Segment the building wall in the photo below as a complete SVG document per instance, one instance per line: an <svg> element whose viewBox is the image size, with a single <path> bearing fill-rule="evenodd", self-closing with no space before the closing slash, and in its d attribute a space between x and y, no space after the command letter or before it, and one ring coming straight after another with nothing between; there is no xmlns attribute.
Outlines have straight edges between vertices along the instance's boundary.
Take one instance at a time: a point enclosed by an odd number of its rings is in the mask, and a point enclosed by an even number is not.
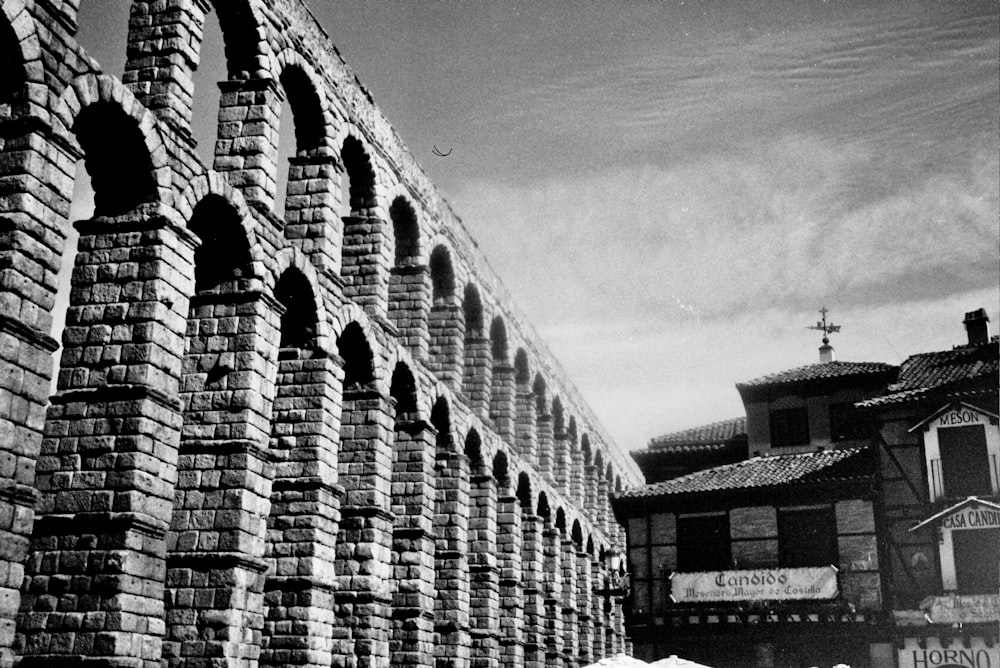
<svg viewBox="0 0 1000 668"><path fill-rule="evenodd" d="M128 665L133 666L253 665L570 666L625 648L620 610L588 608L592 574L603 575L603 552L622 543L623 531L609 519L607 492L641 480L633 463L620 454L516 307L474 243L299 0L133 0L124 78L109 77L75 42L77 1L5 0L0 11L0 41L5 81L0 90L0 439L0 666ZM213 165L200 163L191 140L195 69L199 62L206 12L218 12L227 48ZM65 331L60 344L51 337L57 278L70 222L80 231ZM287 98L298 130L282 217L275 212L280 111ZM91 177L97 210L92 221L68 221L77 165L82 159ZM560 600L563 624L546 626L536 604ZM554 460L585 476L557 476Z"/></svg>

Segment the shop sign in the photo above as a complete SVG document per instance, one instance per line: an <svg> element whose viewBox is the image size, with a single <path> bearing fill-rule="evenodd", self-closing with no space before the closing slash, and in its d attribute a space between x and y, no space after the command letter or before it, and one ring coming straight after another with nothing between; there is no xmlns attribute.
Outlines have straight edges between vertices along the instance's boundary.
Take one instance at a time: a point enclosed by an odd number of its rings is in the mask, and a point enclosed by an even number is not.
<svg viewBox="0 0 1000 668"><path fill-rule="evenodd" d="M967 646L958 639L944 647L937 638L927 638L922 648L915 638L907 638L902 649L898 650L899 668L1000 668L1000 646L995 644L990 648L981 637L973 637Z"/></svg>
<svg viewBox="0 0 1000 668"><path fill-rule="evenodd" d="M960 409L947 412L938 419L938 426L954 426L983 423L983 417L979 412L967 409Z"/></svg>
<svg viewBox="0 0 1000 668"><path fill-rule="evenodd" d="M985 623L1000 621L1000 594L961 595L953 594L929 597L920 603L920 608L931 623L941 624Z"/></svg>
<svg viewBox="0 0 1000 668"><path fill-rule="evenodd" d="M676 602L757 601L782 600L831 599L838 596L837 570L834 566L821 567L715 571L688 573L674 573L671 577L671 598Z"/></svg>
<svg viewBox="0 0 1000 668"><path fill-rule="evenodd" d="M943 529L967 529L1000 528L1000 509L977 504L972 504L952 514L946 516L940 521Z"/></svg>

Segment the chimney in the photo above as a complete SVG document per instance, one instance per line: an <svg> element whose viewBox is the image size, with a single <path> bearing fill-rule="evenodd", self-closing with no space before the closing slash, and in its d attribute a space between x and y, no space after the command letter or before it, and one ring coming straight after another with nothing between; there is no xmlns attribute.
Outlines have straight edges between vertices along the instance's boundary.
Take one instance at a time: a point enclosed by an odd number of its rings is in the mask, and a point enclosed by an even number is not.
<svg viewBox="0 0 1000 668"><path fill-rule="evenodd" d="M820 359L820 363L826 363L833 362L835 358L834 353L834 348L829 343L829 339L826 337L823 338L823 344L819 347Z"/></svg>
<svg viewBox="0 0 1000 668"><path fill-rule="evenodd" d="M963 322L966 328L968 337L968 345L979 345L988 343L990 338L989 329L989 319L984 308L980 308L975 311L967 312Z"/></svg>

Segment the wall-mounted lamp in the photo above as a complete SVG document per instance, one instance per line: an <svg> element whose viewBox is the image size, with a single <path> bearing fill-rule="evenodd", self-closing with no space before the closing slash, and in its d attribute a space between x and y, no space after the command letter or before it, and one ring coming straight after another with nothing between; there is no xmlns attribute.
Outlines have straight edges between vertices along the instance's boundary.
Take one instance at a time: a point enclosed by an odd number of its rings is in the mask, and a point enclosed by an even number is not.
<svg viewBox="0 0 1000 668"><path fill-rule="evenodd" d="M622 599L628 597L630 589L628 572L626 573L624 556L620 550L613 548L605 553L606 564L605 580L596 593L603 596L605 612L610 614L613 599L617 598Z"/></svg>

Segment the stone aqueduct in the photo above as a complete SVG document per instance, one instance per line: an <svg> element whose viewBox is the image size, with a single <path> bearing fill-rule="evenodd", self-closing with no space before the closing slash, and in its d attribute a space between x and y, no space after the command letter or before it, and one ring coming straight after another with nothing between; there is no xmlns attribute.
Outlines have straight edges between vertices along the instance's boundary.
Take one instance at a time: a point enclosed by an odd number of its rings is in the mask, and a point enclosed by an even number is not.
<svg viewBox="0 0 1000 668"><path fill-rule="evenodd" d="M0 666L286 666L577 666L625 648L621 609L595 593L604 576L604 552L623 543L607 502L609 491L640 480L634 465L616 451L563 373L513 306L471 239L344 63L301 0L132 0L124 80L105 74L74 40L79 0L2 0L0 39ZM223 80L213 166L200 163L191 136L193 84L207 14L216 11L225 39L228 80ZM80 234L61 349L51 335L58 274L66 240L77 165L83 159L95 192L94 219L74 222ZM290 163L283 216L275 214L280 110L286 98L294 113L296 152Z"/></svg>

